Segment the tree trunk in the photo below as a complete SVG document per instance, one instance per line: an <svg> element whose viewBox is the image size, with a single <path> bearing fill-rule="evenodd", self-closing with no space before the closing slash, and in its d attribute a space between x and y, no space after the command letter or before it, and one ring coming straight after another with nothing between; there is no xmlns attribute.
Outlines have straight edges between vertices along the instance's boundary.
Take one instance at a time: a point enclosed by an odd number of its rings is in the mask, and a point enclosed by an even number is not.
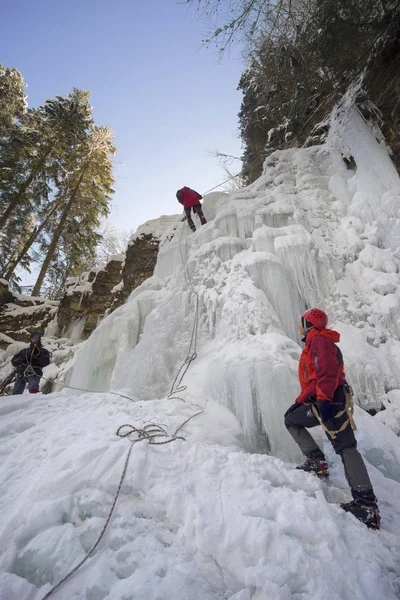
<svg viewBox="0 0 400 600"><path fill-rule="evenodd" d="M32 292L32 296L38 296L51 261L53 257L58 242L61 235L70 210L75 200L82 182L84 174L89 164L89 160L83 167L76 185L71 194L71 196L63 212L59 223L56 229L40 271L39 275Z"/></svg>
<svg viewBox="0 0 400 600"><path fill-rule="evenodd" d="M4 213L0 217L0 231L4 227L9 217L19 203L38 173L43 167L52 149L51 147L46 150L44 156L40 160L38 164L32 170L30 174L26 180L22 184L18 192L10 202L7 208Z"/></svg>
<svg viewBox="0 0 400 600"><path fill-rule="evenodd" d="M27 253L34 242L43 229L46 227L54 213L62 202L63 199L58 200L48 215L38 228L34 230L26 242L19 254L17 252L16 258L11 258L4 269L2 277L6 280L9 281L14 272L21 261Z"/></svg>
<svg viewBox="0 0 400 600"><path fill-rule="evenodd" d="M58 242L61 235L71 207L72 206L74 197L72 195L65 208L59 223L56 229L51 242L49 246L48 251L42 265L39 275L32 292L32 296L39 296L42 285L49 266L52 259Z"/></svg>

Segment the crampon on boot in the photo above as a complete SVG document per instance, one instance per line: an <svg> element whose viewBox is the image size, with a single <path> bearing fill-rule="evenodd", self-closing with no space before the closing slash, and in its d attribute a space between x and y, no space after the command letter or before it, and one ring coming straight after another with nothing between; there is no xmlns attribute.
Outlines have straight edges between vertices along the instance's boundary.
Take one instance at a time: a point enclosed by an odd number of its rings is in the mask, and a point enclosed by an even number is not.
<svg viewBox="0 0 400 600"><path fill-rule="evenodd" d="M340 507L347 512L349 512L355 516L359 520L372 529L380 529L381 518L380 517L377 503L373 492L368 490L369 491L363 492L353 493L355 497L351 502L340 504Z"/></svg>
<svg viewBox="0 0 400 600"><path fill-rule="evenodd" d="M324 455L319 451L315 452L317 453L312 453L308 456L306 461L301 465L297 466L297 469L316 474L319 478L326 479L329 475L329 470Z"/></svg>

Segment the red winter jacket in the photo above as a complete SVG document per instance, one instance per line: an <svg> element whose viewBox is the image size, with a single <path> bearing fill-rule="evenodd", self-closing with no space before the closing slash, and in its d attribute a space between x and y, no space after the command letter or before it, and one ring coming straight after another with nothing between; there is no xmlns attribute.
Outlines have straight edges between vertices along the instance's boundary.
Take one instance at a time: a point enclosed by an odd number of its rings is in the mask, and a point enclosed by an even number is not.
<svg viewBox="0 0 400 600"><path fill-rule="evenodd" d="M184 208L189 208L195 205L200 204L200 201L203 197L198 193L190 188L185 186L177 192L176 196L179 202L183 204Z"/></svg>
<svg viewBox="0 0 400 600"><path fill-rule="evenodd" d="M338 386L347 383L345 378L343 358L340 349L334 344L340 340L340 334L334 330L322 329L324 330L311 329L308 333L306 337L305 347L300 358L298 370L299 379L302 392L296 400L296 402L302 403L308 402L312 396L316 396L316 400L332 400L335 391Z"/></svg>

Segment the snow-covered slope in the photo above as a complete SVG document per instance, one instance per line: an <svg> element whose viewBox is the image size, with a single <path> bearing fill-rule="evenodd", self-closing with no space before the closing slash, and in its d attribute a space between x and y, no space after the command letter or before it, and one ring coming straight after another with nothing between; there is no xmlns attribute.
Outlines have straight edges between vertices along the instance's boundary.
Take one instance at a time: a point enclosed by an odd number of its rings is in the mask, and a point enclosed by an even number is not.
<svg viewBox="0 0 400 600"><path fill-rule="evenodd" d="M134 446L113 519L93 557L53 597L98 600L146 599L315 600L394 599L400 596L400 519L397 506L400 495L400 444L397 436L400 389L400 294L398 268L400 256L400 181L384 147L379 143L356 111L351 108L333 132L327 146L275 153L267 159L262 178L235 195L211 194L203 201L208 222L193 235L185 223L170 223L173 238L165 231L154 276L133 292L128 302L103 321L77 355L69 384L85 389L120 392L134 401L109 394L64 394L6 399L0 407L2 464L0 468L1 514L0 597L38 600L85 555L101 531L117 490L130 442L115 435L118 425L159 423L171 434L190 416L202 409L179 433L186 438L156 447L142 441ZM330 314L330 325L341 333L347 375L363 408L388 407L374 418L358 407L356 413L359 447L365 458L379 500L383 524L380 532L371 532L336 505L350 496L341 464L320 431L315 432L329 459L332 475L329 485L294 469L299 453L283 425L283 412L298 394L297 365L300 349L296 328L301 311L316 304ZM167 397L175 376L190 350L198 296L197 357L187 370L178 399ZM348 170L339 152L354 157L358 170Z"/></svg>
<svg viewBox="0 0 400 600"><path fill-rule="evenodd" d="M381 467L389 465L382 456L390 452L398 472L383 472L369 465L384 520L381 532L371 532L335 504L349 497L340 462L329 452L333 470L329 486L275 457L242 451L240 430L231 413L210 400L204 413L191 421L179 433L187 439L153 447L144 442L135 445L111 525L94 556L53 596L60 599L121 600L190 600L319 600L327 596L333 600L376 599L394 600L399 591L400 522L396 503L400 495L399 472L400 456L397 437L367 414L358 414L361 448L365 455L372 440L381 450ZM38 600L85 556L102 529L116 492L130 443L114 435L119 425L156 421L172 432L196 409L181 401L154 400L134 404L107 394L71 396L54 394L36 398L34 404L28 396L7 399L1 406L1 464L0 597L4 600Z"/></svg>

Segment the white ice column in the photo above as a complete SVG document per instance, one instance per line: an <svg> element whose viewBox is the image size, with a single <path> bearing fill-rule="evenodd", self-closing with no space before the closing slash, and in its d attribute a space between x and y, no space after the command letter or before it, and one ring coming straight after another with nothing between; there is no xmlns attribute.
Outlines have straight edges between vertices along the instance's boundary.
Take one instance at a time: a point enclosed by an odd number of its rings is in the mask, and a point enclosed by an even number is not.
<svg viewBox="0 0 400 600"><path fill-rule="evenodd" d="M318 253L316 249L312 247L310 235L304 230L290 235L280 236L275 238L274 243L275 252L280 259L285 269L291 278L300 297L304 302L307 307L317 306L322 300L320 276L322 269L318 269Z"/></svg>
<svg viewBox="0 0 400 600"><path fill-rule="evenodd" d="M288 273L277 256L264 252L254 252L248 254L248 259L244 265L247 271L250 275L256 286L263 290L273 307L280 320L284 332L292 339L297 339L297 325L303 306L299 295L295 289Z"/></svg>
<svg viewBox="0 0 400 600"><path fill-rule="evenodd" d="M72 386L95 391L109 391L111 379L118 355L128 347L134 346L137 341L140 324L138 302L134 301L121 307L104 320L94 331L76 357L74 367L70 381Z"/></svg>

